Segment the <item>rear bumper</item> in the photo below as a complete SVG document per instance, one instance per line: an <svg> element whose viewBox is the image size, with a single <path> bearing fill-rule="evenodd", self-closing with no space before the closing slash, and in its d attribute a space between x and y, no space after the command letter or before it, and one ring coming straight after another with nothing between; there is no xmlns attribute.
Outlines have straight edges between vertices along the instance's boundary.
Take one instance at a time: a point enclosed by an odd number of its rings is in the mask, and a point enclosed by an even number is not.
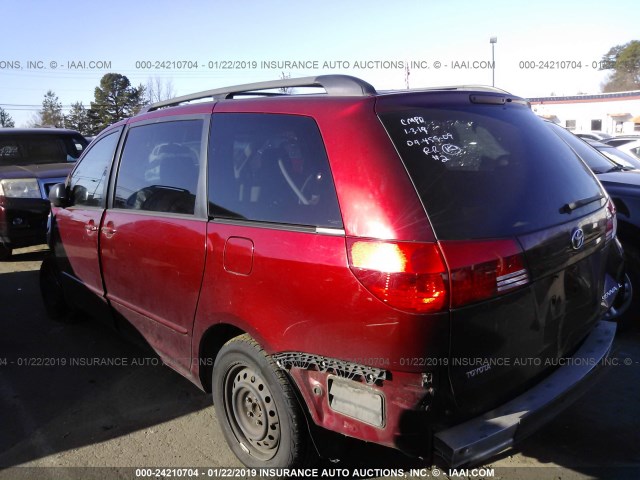
<svg viewBox="0 0 640 480"><path fill-rule="evenodd" d="M503 451L531 433L576 399L592 386L595 375L603 370L611 349L617 326L613 322L600 321L575 354L561 363L561 367L540 383L520 396L497 408L483 415L435 434L434 445L436 451L452 468L474 463Z"/></svg>

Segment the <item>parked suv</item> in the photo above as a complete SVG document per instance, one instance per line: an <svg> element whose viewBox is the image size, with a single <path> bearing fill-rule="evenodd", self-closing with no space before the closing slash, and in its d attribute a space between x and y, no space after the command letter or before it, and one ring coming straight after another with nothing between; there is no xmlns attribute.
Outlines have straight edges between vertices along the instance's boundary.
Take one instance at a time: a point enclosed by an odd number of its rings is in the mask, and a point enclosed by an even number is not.
<svg viewBox="0 0 640 480"><path fill-rule="evenodd" d="M613 205L592 173L558 137L532 113L526 101L492 88L457 88L381 93L359 78L329 75L216 89L155 104L136 116L108 127L92 142L65 184L53 187L52 255L42 263L41 286L47 310L57 320L77 320L80 310L133 324L167 364L213 395L222 430L231 449L247 467L290 467L299 465L323 443L316 440L330 431L427 457L435 450L452 466L476 462L510 446L589 384L609 352L617 326L601 319L622 291L623 267ZM283 94L281 89L304 87L323 88L325 93Z"/></svg>
<svg viewBox="0 0 640 480"><path fill-rule="evenodd" d="M8 260L14 248L46 243L47 222L50 206L48 195L50 187L64 180L88 143L77 131L50 128L38 129L25 129L3 128L0 132L0 260Z"/></svg>

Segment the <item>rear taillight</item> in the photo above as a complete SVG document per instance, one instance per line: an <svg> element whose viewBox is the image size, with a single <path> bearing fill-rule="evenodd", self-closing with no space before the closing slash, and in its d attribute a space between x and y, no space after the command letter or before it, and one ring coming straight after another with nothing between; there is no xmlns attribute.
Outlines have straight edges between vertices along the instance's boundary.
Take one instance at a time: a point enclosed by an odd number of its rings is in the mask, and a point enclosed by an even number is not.
<svg viewBox="0 0 640 480"><path fill-rule="evenodd" d="M489 299L509 292L529 283L529 276L519 244L514 240L478 241L442 241L438 243L418 243L352 239L347 239L350 267L360 282L376 297L394 308L415 313L432 313Z"/></svg>
<svg viewBox="0 0 640 480"><path fill-rule="evenodd" d="M607 215L606 236L606 240L607 242L611 240L616 236L617 230L617 222L616 209L614 204L610 198L607 202L607 210L606 217Z"/></svg>
<svg viewBox="0 0 640 480"><path fill-rule="evenodd" d="M494 241L445 241L439 242L450 272L451 298L451 308L457 308L472 303L492 298L511 291L529 283L529 276L524 261L522 250L516 240L496 240Z"/></svg>
<svg viewBox="0 0 640 480"><path fill-rule="evenodd" d="M402 310L417 313L437 312L448 308L448 286L446 280L446 268L437 244L433 243L416 243L353 239L348 239L347 243L350 267L360 282L377 298L391 306Z"/></svg>

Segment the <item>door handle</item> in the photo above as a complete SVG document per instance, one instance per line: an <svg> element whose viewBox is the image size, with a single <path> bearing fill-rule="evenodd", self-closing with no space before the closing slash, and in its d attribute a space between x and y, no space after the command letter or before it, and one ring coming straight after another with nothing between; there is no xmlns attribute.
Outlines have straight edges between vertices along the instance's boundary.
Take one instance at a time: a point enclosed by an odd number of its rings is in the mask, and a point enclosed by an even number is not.
<svg viewBox="0 0 640 480"><path fill-rule="evenodd" d="M99 229L95 224L94 220L89 220L85 226L85 231L90 235L99 230Z"/></svg>
<svg viewBox="0 0 640 480"><path fill-rule="evenodd" d="M103 233L106 238L110 238L114 236L117 231L115 228L114 224L112 221L108 221L106 225L101 228L102 233Z"/></svg>

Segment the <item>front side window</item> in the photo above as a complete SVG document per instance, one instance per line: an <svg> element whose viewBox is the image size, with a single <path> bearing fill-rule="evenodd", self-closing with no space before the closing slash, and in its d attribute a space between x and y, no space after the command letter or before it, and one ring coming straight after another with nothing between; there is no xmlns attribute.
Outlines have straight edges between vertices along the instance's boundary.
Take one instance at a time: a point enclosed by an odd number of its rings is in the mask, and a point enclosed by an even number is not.
<svg viewBox="0 0 640 480"><path fill-rule="evenodd" d="M201 143L202 139L203 120L183 120L141 125L130 129L125 142L118 172L115 190L114 208L182 214L194 214L199 172Z"/></svg>
<svg viewBox="0 0 640 480"><path fill-rule="evenodd" d="M96 141L73 172L70 181L70 195L71 205L83 206L104 207L105 183L110 164L116 149L119 137L119 131L116 131Z"/></svg>
<svg viewBox="0 0 640 480"><path fill-rule="evenodd" d="M334 228L342 228L342 222L334 185L327 157L319 130L314 120L308 117L276 114L221 113L213 115L210 138L209 187L209 216L214 217L260 221L275 223Z"/></svg>

